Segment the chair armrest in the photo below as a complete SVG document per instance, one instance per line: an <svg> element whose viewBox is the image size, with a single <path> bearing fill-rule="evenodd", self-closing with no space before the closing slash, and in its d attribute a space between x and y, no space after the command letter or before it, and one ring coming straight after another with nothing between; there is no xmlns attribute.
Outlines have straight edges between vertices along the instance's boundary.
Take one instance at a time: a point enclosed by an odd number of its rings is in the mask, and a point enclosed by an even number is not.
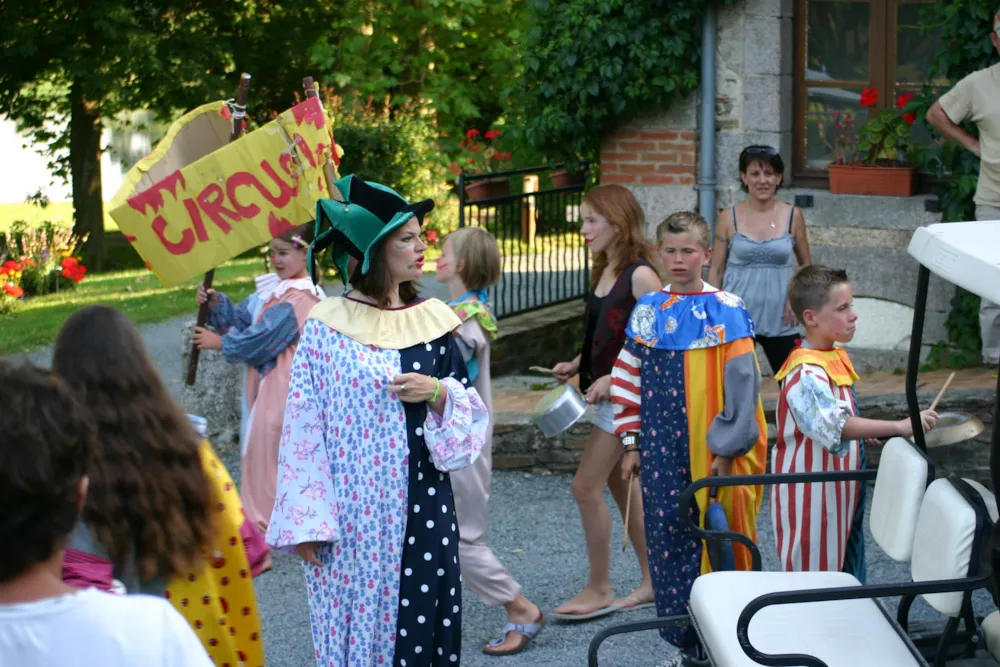
<svg viewBox="0 0 1000 667"><path fill-rule="evenodd" d="M663 628L675 625L690 624L690 615L678 615L622 624L604 628L596 633L590 643L588 650L588 667L598 667L598 651L600 646L605 640L614 635Z"/></svg>
<svg viewBox="0 0 1000 667"><path fill-rule="evenodd" d="M679 499L680 521L688 523L689 527L698 539L707 540L730 540L741 544L750 551L753 571L762 570L762 558L756 545L747 535L734 531L708 531L697 525L697 521L691 518L691 510L696 492L706 487L744 486L811 483L816 482L860 481L875 480L877 473L877 469L865 469L853 471L815 473L773 473L753 475L721 476L706 477L694 482L683 491Z"/></svg>
<svg viewBox="0 0 1000 667"><path fill-rule="evenodd" d="M773 605L861 599L870 599L900 596L977 590L990 582L991 576L985 576L945 580L831 588L790 591L765 594L754 599L743 610L737 622L737 637L742 649L750 659L762 665L786 667L794 666L811 667L828 667L823 661L815 657L801 654L766 654L757 650L749 640L748 629L753 616L766 607Z"/></svg>

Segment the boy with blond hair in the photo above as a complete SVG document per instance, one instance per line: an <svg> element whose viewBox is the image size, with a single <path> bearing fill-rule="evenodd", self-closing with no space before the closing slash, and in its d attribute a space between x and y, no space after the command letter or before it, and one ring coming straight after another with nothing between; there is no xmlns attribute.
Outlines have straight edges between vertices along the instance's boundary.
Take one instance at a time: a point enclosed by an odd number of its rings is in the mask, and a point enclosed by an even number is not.
<svg viewBox="0 0 1000 667"><path fill-rule="evenodd" d="M688 485L707 476L763 473L767 439L765 418L759 394L761 378L756 356L752 321L740 298L704 283L701 275L711 256L711 232L707 222L695 213L683 212L670 215L656 230L659 255L669 282L661 291L645 295L634 308L627 331L627 341L615 364L611 388L616 430L624 446L623 473L628 475L641 470L645 527L658 617L684 614L694 580L700 573L712 571L707 552L679 516L679 496ZM761 505L761 487L732 486L719 489L717 499L725 508L731 529L755 538L756 515ZM665 628L660 635L682 650L670 665L704 664L705 656L692 629ZM698 522L701 526L711 500L708 488L696 493ZM734 544L736 569L750 570L751 556L742 545Z"/></svg>

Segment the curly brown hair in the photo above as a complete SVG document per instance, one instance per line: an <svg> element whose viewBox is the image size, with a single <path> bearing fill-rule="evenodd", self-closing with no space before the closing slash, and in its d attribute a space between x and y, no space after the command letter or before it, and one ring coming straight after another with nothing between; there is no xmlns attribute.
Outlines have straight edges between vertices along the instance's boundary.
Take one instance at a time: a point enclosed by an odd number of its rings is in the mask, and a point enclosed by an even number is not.
<svg viewBox="0 0 1000 667"><path fill-rule="evenodd" d="M646 238L643 230L645 218L641 207L632 192L623 186L614 184L596 186L583 196L581 205L586 204L616 228L619 248L615 270L616 277L627 267L641 259L647 261L656 269L658 264L652 244ZM607 253L599 252L593 254L592 279L592 289L596 287L609 263Z"/></svg>
<svg viewBox="0 0 1000 667"><path fill-rule="evenodd" d="M90 487L82 518L97 540L108 551L113 563L125 563L134 555L139 576L147 581L155 577L170 578L197 566L212 535L212 491L201 464L198 437L178 404L170 396L147 354L137 329L122 312L105 306L91 306L74 313L61 328L55 347L53 369L78 391L81 402L90 412L97 428L97 444L89 471Z"/></svg>

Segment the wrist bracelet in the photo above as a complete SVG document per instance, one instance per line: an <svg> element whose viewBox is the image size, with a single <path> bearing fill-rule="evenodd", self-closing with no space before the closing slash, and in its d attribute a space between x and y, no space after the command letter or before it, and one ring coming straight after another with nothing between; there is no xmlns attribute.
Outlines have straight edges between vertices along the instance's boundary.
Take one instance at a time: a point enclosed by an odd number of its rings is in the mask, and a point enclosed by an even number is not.
<svg viewBox="0 0 1000 667"><path fill-rule="evenodd" d="M641 450L639 446L635 446L631 447L626 447L624 450L625 453L630 453L634 452L638 453L642 451Z"/></svg>
<svg viewBox="0 0 1000 667"><path fill-rule="evenodd" d="M434 378L435 384L435 390L432 396L428 401L432 403L436 402L439 396L441 387L441 383L438 378Z"/></svg>

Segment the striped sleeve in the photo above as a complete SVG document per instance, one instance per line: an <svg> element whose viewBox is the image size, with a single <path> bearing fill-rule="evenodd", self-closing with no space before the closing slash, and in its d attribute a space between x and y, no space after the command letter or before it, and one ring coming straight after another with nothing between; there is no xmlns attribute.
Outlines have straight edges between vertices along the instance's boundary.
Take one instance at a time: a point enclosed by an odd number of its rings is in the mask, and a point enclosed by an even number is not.
<svg viewBox="0 0 1000 667"><path fill-rule="evenodd" d="M640 432L641 388L641 358L636 355L638 344L633 341L626 341L615 362L611 376L611 400L613 405L615 430L617 435L621 436L628 432Z"/></svg>

